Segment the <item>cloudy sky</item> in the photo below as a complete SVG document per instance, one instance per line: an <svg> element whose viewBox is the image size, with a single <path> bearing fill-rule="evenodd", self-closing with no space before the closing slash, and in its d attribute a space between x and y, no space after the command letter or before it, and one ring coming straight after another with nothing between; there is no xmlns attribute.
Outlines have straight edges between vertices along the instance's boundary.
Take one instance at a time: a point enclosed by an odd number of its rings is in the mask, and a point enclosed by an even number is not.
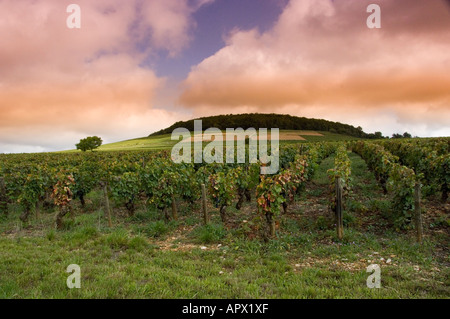
<svg viewBox="0 0 450 319"><path fill-rule="evenodd" d="M138 0L0 0L0 152L26 152L70 149L83 137L97 135L109 142L144 136L170 125L175 121L208 115L249 112L281 113L332 120L363 127L366 132L382 131L384 135L406 131L419 136L450 136L450 1L444 0ZM381 6L381 29L369 29L365 23L369 15L365 10L371 2ZM81 29L69 29L66 24L68 4L77 3L81 9Z"/></svg>

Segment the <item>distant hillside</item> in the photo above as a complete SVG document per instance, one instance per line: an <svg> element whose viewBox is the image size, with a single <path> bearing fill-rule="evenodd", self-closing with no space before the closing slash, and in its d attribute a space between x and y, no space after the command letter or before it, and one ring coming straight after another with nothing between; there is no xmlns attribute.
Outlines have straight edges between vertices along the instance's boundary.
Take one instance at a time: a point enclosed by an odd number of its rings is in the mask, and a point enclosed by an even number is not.
<svg viewBox="0 0 450 319"><path fill-rule="evenodd" d="M236 128L240 127L244 129L252 127L256 129L263 128L278 128L284 130L303 130L326 131L333 133L343 134L355 137L366 138L375 138L376 134L368 134L363 132L361 128L357 128L351 125L319 119L311 119L303 117L298 117L289 115L252 113L250 114L226 115L213 116L200 118L195 120L202 120L202 124L203 130L214 127L224 130L227 128ZM154 133L149 136L167 134L171 134L174 129L181 127L194 131L194 119L187 121L180 121L167 128Z"/></svg>

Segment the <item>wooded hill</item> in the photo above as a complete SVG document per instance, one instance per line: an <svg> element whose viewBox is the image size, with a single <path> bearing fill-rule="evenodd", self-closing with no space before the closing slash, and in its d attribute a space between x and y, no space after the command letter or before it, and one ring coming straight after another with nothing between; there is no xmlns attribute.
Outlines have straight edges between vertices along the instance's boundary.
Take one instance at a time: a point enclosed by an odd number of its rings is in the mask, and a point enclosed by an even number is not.
<svg viewBox="0 0 450 319"><path fill-rule="evenodd" d="M319 119L313 119L288 115L276 114L272 114L250 113L252 114L222 115L199 118L195 120L202 120L202 126L203 130L213 127L223 130L227 128L236 128L240 127L244 129L252 127L256 129L263 128L278 128L281 130L304 130L325 131L357 137L364 138L382 138L380 131L374 134L368 134L363 131L361 127L357 128L351 125ZM167 128L151 134L151 136L166 134L171 134L174 129L182 127L194 132L194 119L187 121L180 121Z"/></svg>

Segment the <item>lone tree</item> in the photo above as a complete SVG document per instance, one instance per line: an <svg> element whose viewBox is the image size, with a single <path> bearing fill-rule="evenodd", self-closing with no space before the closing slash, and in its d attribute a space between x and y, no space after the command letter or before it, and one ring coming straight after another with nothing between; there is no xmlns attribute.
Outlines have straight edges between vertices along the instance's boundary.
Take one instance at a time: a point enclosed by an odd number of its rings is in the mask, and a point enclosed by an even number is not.
<svg viewBox="0 0 450 319"><path fill-rule="evenodd" d="M410 133L406 132L403 134L403 138L412 138L412 135Z"/></svg>
<svg viewBox="0 0 450 319"><path fill-rule="evenodd" d="M377 131L377 132L374 133L374 138L377 139L382 139L383 137L382 132Z"/></svg>
<svg viewBox="0 0 450 319"><path fill-rule="evenodd" d="M402 136L402 134L394 133L392 136L392 138L412 138L412 135L410 133L406 132L405 133L404 132Z"/></svg>
<svg viewBox="0 0 450 319"><path fill-rule="evenodd" d="M84 139L81 139L79 143L77 145L76 143L76 148L84 152L88 150L92 151L97 148L101 146L103 141L102 140L101 138L96 136L91 136L93 137L88 137Z"/></svg>

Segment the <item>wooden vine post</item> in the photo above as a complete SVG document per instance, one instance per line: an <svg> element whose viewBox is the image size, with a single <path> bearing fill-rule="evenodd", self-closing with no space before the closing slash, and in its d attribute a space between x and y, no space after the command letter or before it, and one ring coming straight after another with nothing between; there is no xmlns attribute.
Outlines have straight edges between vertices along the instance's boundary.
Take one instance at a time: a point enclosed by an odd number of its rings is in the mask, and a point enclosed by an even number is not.
<svg viewBox="0 0 450 319"><path fill-rule="evenodd" d="M336 219L337 235L339 239L343 239L343 220L342 199L342 189L341 180L338 176L335 181L336 199Z"/></svg>
<svg viewBox="0 0 450 319"><path fill-rule="evenodd" d="M210 220L210 218L208 214L207 208L206 195L206 191L205 184L201 184L202 196L202 210L203 214L204 222L205 225L209 224Z"/></svg>
<svg viewBox="0 0 450 319"><path fill-rule="evenodd" d="M8 214L7 198L6 191L6 187L4 177L0 177L0 214L4 214L4 216L7 216Z"/></svg>
<svg viewBox="0 0 450 319"><path fill-rule="evenodd" d="M266 214L266 218L269 224L269 236L270 238L274 238L276 234L276 225L274 217L270 214Z"/></svg>
<svg viewBox="0 0 450 319"><path fill-rule="evenodd" d="M416 238L418 243L422 243L423 233L422 217L421 210L421 189L420 182L417 182L415 186L415 218Z"/></svg>
<svg viewBox="0 0 450 319"><path fill-rule="evenodd" d="M40 219L40 209L42 205L41 204L41 200L37 201L39 202L36 202L35 206L36 218L39 219Z"/></svg>
<svg viewBox="0 0 450 319"><path fill-rule="evenodd" d="M174 221L178 220L178 214L176 204L176 200L174 194L172 194L172 217Z"/></svg>
<svg viewBox="0 0 450 319"><path fill-rule="evenodd" d="M105 206L105 213L108 219L108 223L109 227L112 227L111 214L110 205L108 195L107 185L108 186L107 182L102 182L103 190L104 194Z"/></svg>

